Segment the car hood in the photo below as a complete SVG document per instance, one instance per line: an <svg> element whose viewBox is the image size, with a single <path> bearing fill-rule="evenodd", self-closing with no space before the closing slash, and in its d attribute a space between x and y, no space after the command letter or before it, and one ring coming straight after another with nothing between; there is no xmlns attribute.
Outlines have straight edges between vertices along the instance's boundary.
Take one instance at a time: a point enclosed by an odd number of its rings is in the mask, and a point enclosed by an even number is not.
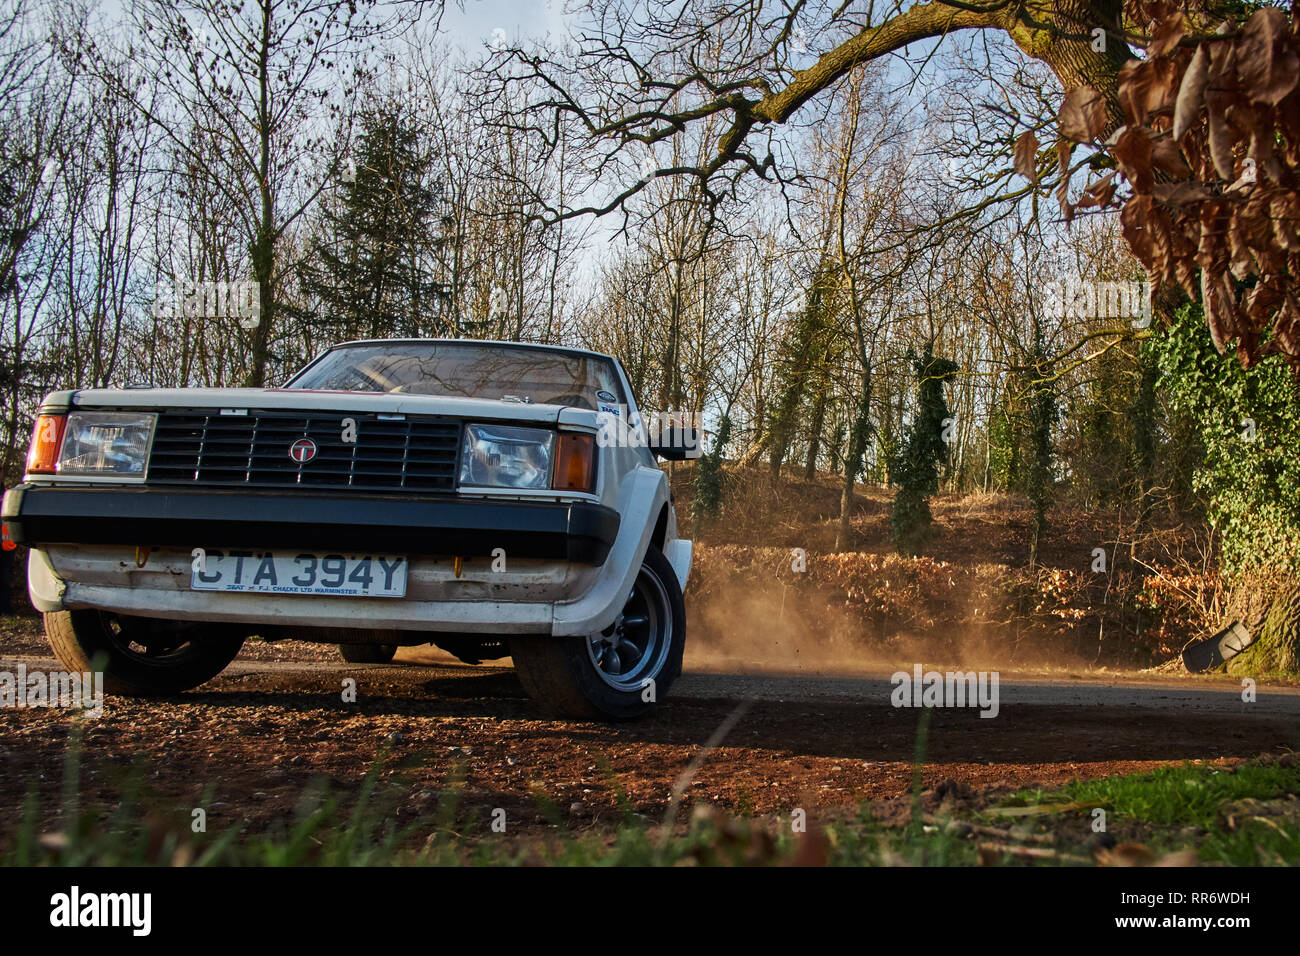
<svg viewBox="0 0 1300 956"><path fill-rule="evenodd" d="M457 418L596 426L596 413L587 409L549 404L528 404L488 399L428 395L288 389L222 388L149 388L145 389L85 389L67 393L67 404L77 408L294 410L453 416Z"/></svg>

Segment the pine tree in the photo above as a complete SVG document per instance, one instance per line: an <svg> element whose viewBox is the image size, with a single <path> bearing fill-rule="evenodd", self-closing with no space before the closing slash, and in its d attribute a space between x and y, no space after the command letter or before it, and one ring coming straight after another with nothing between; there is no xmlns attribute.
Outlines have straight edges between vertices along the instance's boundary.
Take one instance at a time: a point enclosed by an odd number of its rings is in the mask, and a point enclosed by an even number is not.
<svg viewBox="0 0 1300 956"><path fill-rule="evenodd" d="M303 289L314 303L304 318L339 339L457 334L442 317L446 288L438 279L430 254L437 240L440 188L431 169L435 158L423 148L419 136L397 106L388 105L364 116L358 141L356 162L340 172L336 202L326 204L311 256L302 269Z"/></svg>

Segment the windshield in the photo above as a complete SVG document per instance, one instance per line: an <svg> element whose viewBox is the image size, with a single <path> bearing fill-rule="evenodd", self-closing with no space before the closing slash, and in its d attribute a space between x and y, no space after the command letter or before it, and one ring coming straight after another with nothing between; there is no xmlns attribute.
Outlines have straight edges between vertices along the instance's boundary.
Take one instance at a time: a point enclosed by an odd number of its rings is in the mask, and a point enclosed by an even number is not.
<svg viewBox="0 0 1300 956"><path fill-rule="evenodd" d="M383 342L335 348L289 382L287 388L442 395L566 405L598 411L601 405L626 404L611 358L572 352L497 344L446 342Z"/></svg>

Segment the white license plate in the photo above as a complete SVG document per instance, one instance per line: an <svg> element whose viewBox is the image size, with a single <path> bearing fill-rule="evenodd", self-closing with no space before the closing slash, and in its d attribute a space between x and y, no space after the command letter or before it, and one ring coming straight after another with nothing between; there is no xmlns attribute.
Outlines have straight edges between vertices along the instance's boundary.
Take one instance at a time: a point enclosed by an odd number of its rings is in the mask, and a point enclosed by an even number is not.
<svg viewBox="0 0 1300 956"><path fill-rule="evenodd" d="M259 551L224 551L207 549L195 555L192 565L191 586L194 590L378 597L404 597L406 589L408 561L406 557L381 555L352 555L317 553L290 554Z"/></svg>

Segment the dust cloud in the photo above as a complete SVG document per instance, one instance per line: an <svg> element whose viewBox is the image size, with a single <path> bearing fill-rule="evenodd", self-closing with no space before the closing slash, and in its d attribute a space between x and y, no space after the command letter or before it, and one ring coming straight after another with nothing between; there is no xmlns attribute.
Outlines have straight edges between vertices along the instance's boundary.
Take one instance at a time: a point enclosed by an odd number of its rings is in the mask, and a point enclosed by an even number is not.
<svg viewBox="0 0 1300 956"><path fill-rule="evenodd" d="M899 595L903 613L872 613L871 596L854 587L796 585L778 575L755 575L753 567L729 573L715 564L709 568L706 586L686 596L688 636L684 667L697 672L786 673L831 676L871 675L911 668L915 662L940 668L1042 670L1087 668L1088 662L1057 635L1008 614L1005 606L988 593L992 583L977 576L972 580L954 578L944 593Z"/></svg>

